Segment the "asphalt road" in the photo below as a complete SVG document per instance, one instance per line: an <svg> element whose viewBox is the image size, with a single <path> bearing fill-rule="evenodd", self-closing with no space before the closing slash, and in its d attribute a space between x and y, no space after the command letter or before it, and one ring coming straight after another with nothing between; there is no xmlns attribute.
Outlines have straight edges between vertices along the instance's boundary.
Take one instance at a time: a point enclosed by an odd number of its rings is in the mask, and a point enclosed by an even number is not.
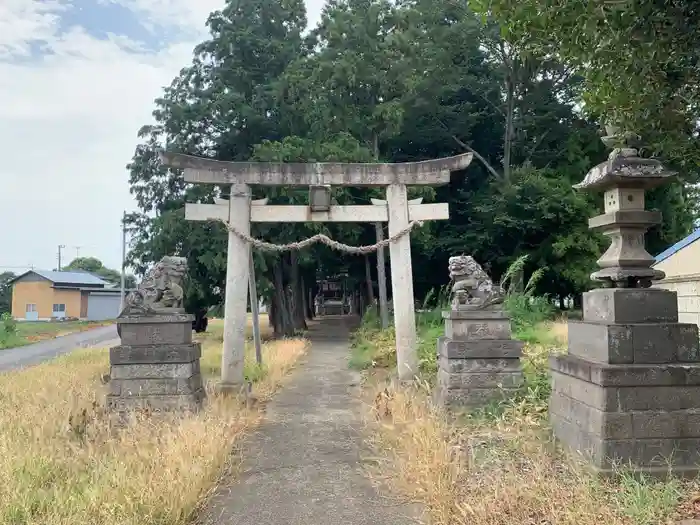
<svg viewBox="0 0 700 525"><path fill-rule="evenodd" d="M38 364L70 352L78 348L113 346L120 343L115 324L110 326L100 327L86 331L67 335L53 339L38 342L33 344L15 348L0 350L0 372L14 370Z"/></svg>

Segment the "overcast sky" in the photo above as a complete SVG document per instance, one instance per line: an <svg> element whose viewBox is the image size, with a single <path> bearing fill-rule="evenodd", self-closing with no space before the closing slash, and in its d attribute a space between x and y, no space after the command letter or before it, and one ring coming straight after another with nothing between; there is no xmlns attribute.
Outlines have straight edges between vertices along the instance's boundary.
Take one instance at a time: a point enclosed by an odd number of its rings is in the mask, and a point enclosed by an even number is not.
<svg viewBox="0 0 700 525"><path fill-rule="evenodd" d="M43 269L56 268L58 244L64 245L64 265L78 254L100 258L107 267L119 268L121 259L120 219L123 212L136 209L128 190L126 168L137 143L136 131L151 120L153 101L184 65L189 64L193 47L206 36L204 22L211 11L224 5L224 0L0 0L0 223L0 271L11 269L17 272L30 265ZM324 0L306 0L310 24L318 20Z"/></svg>

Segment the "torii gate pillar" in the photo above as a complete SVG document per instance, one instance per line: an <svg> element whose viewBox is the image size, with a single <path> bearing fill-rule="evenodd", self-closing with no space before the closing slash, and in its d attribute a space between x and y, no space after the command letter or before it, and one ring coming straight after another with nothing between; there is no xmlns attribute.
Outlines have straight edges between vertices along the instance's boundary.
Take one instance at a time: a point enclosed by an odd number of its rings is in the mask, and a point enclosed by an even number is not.
<svg viewBox="0 0 700 525"><path fill-rule="evenodd" d="M221 367L221 381L217 388L222 392L239 393L244 382L245 332L247 321L247 303L249 283L249 266L250 249L248 243L229 230L225 295L223 347ZM248 184L231 184L230 189L230 198L228 202L228 222L235 225L239 232L250 235L251 198Z"/></svg>
<svg viewBox="0 0 700 525"><path fill-rule="evenodd" d="M398 373L399 379L404 380L413 378L418 372L418 363L416 333L412 266L410 236L404 235L390 244L390 263L393 301ZM390 238L409 225L407 189L406 185L396 184L389 185L386 192L388 213L388 234Z"/></svg>

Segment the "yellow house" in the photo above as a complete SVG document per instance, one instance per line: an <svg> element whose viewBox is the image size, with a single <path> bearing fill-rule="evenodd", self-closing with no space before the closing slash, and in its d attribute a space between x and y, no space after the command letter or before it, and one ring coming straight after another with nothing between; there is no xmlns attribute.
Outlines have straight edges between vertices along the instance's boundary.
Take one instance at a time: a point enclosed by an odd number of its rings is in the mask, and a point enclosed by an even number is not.
<svg viewBox="0 0 700 525"><path fill-rule="evenodd" d="M84 320L94 320L115 319L118 314L121 290L110 287L110 283L92 274L85 272L63 272L32 270L19 275L12 282L12 316L17 320L33 321L72 318Z"/></svg>
<svg viewBox="0 0 700 525"><path fill-rule="evenodd" d="M667 275L664 280L658 282L655 286L677 292L678 296L679 322L700 324L700 229L698 229L657 256L654 268L661 270Z"/></svg>

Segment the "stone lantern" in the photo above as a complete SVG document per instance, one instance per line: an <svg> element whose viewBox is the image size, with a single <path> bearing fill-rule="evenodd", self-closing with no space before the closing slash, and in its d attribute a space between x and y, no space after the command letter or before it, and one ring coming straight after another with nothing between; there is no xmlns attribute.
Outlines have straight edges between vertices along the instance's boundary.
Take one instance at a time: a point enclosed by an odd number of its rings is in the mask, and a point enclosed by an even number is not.
<svg viewBox="0 0 700 525"><path fill-rule="evenodd" d="M661 212L645 210L645 191L665 183L674 173L666 170L658 160L639 157L637 149L629 147L618 147L613 150L608 161L602 163L590 170L582 182L573 187L577 189L604 191L604 214L589 219L589 229L600 231L611 238L611 245L596 263L602 268L591 275L592 279L605 282L609 287L630 288L648 288L653 280L663 279L665 274L650 267L655 259L646 251L644 237L646 232L650 227L661 223ZM622 139L614 135L603 137L603 142L607 145L619 144Z"/></svg>
<svg viewBox="0 0 700 525"><path fill-rule="evenodd" d="M551 357L552 393L550 400L550 420L555 435L564 446L587 457L598 472L608 474L619 468L631 468L651 475L694 474L700 471L700 372L700 345L697 325L678 323L677 293L651 287L653 281L664 278L664 273L651 267L655 259L645 250L644 236L649 227L661 222L661 213L645 210L645 191L665 183L673 175L657 160L641 158L629 137L621 137L610 132L602 141L614 149L608 160L593 168L575 189L604 191L605 210L603 214L589 219L589 227L611 238L610 246L597 262L600 268L590 278L603 282L607 287L583 293L583 322L569 322L568 353Z"/></svg>

